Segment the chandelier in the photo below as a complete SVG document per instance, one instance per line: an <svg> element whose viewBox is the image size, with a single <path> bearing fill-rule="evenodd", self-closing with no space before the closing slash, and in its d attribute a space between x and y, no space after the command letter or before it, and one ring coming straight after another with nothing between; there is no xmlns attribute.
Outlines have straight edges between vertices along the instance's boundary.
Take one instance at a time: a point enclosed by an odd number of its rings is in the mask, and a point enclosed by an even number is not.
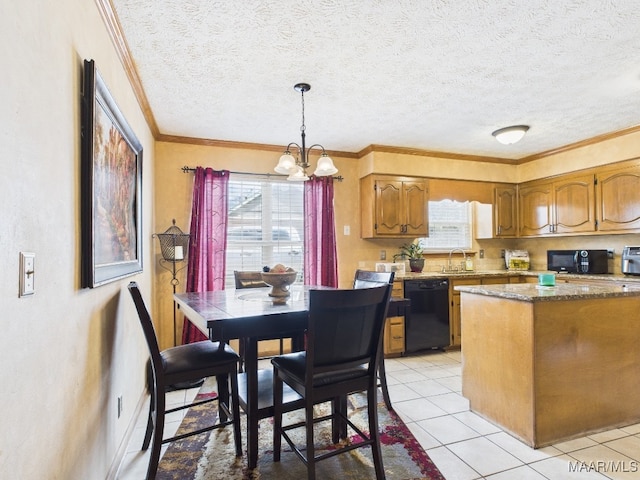
<svg viewBox="0 0 640 480"><path fill-rule="evenodd" d="M298 83L293 88L301 93L302 115L302 124L300 128L301 134L301 146L294 142L290 143L280 158L278 163L274 170L278 173L288 175L287 180L292 181L305 181L310 180L306 170L310 167L309 160L309 154L314 147L319 147L322 151L315 170L313 174L317 176L328 176L339 172L326 152L323 146L319 144L315 144L306 149L305 145L306 131L304 111L304 93L310 90L311 86L306 83ZM298 154L295 158L290 149L295 146Z"/></svg>

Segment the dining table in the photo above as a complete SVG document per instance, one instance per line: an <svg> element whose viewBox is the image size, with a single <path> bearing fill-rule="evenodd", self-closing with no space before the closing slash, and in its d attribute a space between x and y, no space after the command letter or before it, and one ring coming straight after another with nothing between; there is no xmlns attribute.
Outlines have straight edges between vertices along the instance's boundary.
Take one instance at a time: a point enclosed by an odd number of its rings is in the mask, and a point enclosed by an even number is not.
<svg viewBox="0 0 640 480"><path fill-rule="evenodd" d="M201 292L175 293L174 298L177 306L192 323L213 341L226 341L241 338L246 339L245 360L245 372L238 375L239 385L240 406L247 415L247 452L249 469L256 468L258 456L258 424L261 419L273 416L273 372L272 368L258 369L258 341L268 339L291 338L293 351L303 349L304 332L306 328L309 308L309 291L313 289L326 289L331 287L300 285L294 285L290 288L290 295L285 303L275 303L269 295L271 288L235 289ZM302 398L291 389L285 388L283 403L290 409L301 408Z"/></svg>
<svg viewBox="0 0 640 480"><path fill-rule="evenodd" d="M227 342L233 339L245 339L245 372L238 375L240 406L247 415L247 446L248 468L253 469L257 467L259 423L261 419L273 416L273 368L258 369L258 341L271 339L292 338L292 351L298 351L304 349L304 332L306 328L309 310L309 291L320 289L334 289L333 287L293 284L290 288L290 295L285 303L279 303L269 295L271 288L229 289L215 291L178 293L174 294L174 299L178 307L193 324L213 341L222 341ZM286 411L295 410L304 406L302 398L285 384L283 402ZM397 305L393 310L406 306L408 301L400 301L390 302ZM384 374L384 363L380 362L379 373ZM390 408L390 402L385 388L385 400Z"/></svg>

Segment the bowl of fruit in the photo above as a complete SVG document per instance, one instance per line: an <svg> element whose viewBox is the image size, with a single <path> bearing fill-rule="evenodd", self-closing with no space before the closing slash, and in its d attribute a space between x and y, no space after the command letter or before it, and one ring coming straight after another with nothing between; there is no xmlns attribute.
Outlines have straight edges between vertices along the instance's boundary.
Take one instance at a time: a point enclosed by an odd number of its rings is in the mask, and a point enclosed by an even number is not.
<svg viewBox="0 0 640 480"><path fill-rule="evenodd" d="M295 281L297 277L297 272L290 267L286 267L280 263L271 268L267 267L263 267L262 280L273 288L269 294L274 304L285 304L290 294L290 287Z"/></svg>

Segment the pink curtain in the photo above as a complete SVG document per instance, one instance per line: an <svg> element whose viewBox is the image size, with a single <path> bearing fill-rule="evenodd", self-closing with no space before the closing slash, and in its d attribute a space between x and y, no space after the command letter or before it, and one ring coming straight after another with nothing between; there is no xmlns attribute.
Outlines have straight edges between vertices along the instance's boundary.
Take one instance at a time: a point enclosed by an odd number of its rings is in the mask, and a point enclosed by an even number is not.
<svg viewBox="0 0 640 480"><path fill-rule="evenodd" d="M227 236L228 188L229 170L217 171L210 168L197 167L195 172L191 218L187 276L187 292L200 292L224 289L226 241ZM205 335L199 330L185 317L182 342L184 344L207 339Z"/></svg>
<svg viewBox="0 0 640 480"><path fill-rule="evenodd" d="M332 176L318 177L313 176L304 186L304 227L305 231L304 240L304 283L308 285L318 285L338 287L337 253L333 201L334 196Z"/></svg>

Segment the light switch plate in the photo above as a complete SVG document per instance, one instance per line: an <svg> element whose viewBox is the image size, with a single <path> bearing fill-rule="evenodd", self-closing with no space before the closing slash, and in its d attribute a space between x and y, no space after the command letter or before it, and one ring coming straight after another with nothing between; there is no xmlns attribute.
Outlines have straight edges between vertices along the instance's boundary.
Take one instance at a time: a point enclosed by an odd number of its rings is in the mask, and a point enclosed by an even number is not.
<svg viewBox="0 0 640 480"><path fill-rule="evenodd" d="M29 252L20 252L19 295L20 297L34 294L35 292L34 280L35 274L35 253Z"/></svg>

